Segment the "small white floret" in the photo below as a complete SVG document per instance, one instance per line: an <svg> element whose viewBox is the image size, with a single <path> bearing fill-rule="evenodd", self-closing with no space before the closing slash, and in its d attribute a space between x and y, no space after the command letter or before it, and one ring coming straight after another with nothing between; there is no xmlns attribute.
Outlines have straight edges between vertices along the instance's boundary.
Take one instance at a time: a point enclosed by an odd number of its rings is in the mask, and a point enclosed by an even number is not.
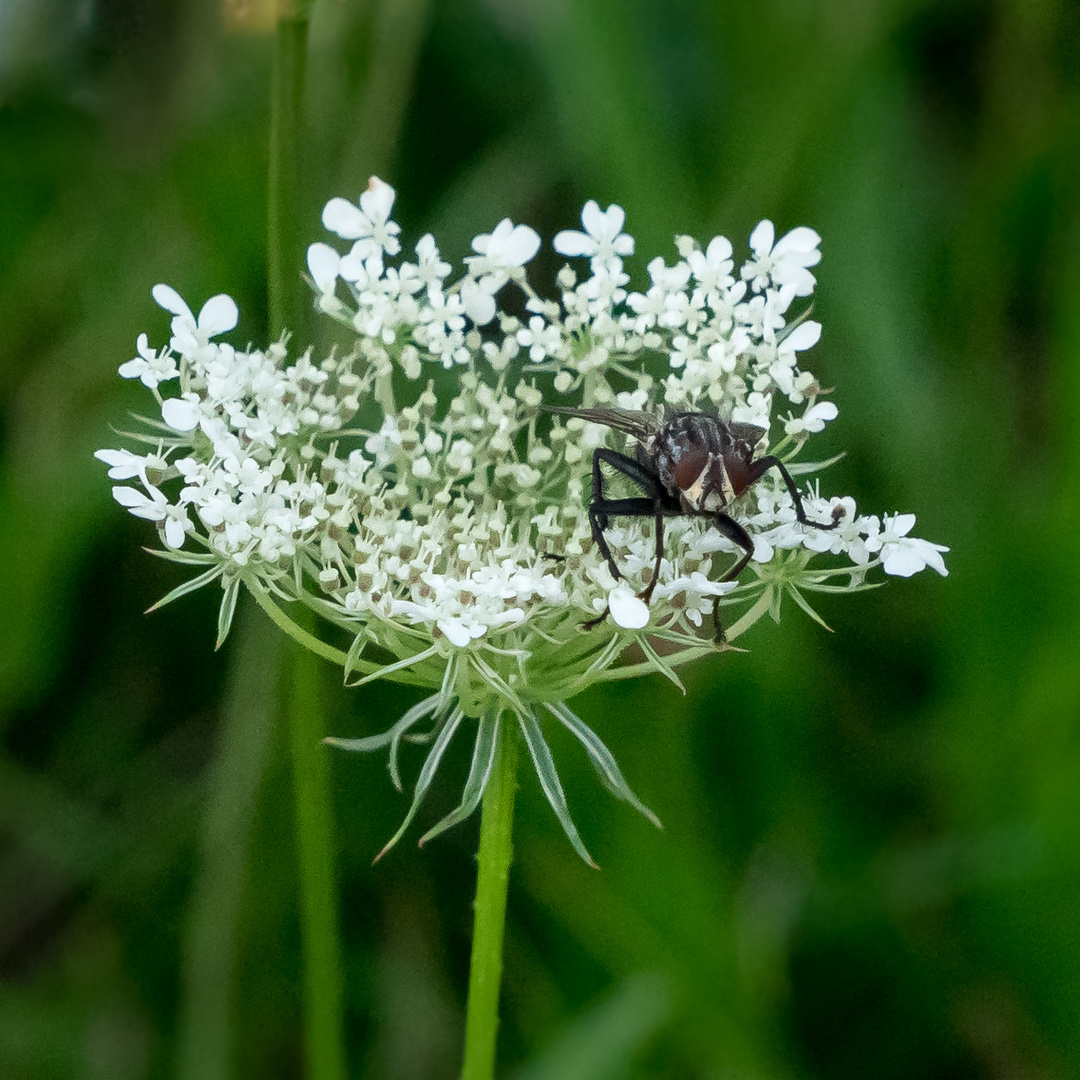
<svg viewBox="0 0 1080 1080"><path fill-rule="evenodd" d="M603 265L616 264L621 267L621 258L634 253L634 238L621 232L626 219L623 208L615 204L610 205L606 211L601 211L596 200L589 200L584 206L581 217L586 231L564 230L555 235L552 245L555 251L566 256L589 256Z"/></svg>
<svg viewBox="0 0 1080 1080"><path fill-rule="evenodd" d="M867 545L870 550L880 550L883 570L891 576L910 577L928 566L944 577L948 572L941 554L949 551L948 547L907 535L915 524L916 518L914 514L897 514L883 519L880 534L868 538Z"/></svg>
<svg viewBox="0 0 1080 1080"><path fill-rule="evenodd" d="M504 218L491 233L478 235L472 240L472 248L486 260L485 269L497 267L508 269L520 268L535 256L540 246L540 237L533 229L524 225L513 225L509 218Z"/></svg>

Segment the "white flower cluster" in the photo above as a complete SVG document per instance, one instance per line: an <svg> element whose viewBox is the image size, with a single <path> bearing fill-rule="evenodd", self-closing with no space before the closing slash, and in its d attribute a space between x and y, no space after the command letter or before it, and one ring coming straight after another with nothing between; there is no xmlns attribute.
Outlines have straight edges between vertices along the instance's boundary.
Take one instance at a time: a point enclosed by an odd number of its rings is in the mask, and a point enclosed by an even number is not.
<svg viewBox="0 0 1080 1080"><path fill-rule="evenodd" d="M777 238L766 220L750 235L751 256L736 270L731 242L718 236L704 246L678 236L676 263L648 262L649 287L635 291L623 262L635 249L620 207L585 204L581 231L560 231L552 244L558 254L587 262L587 276L567 264L557 273L558 300L542 299L524 273L542 243L533 229L504 220L474 242L464 273L455 280L430 234L415 243L415 260L402 258L392 187L374 178L357 205L336 197L326 205L322 222L351 248L312 244L307 261L320 310L353 329L356 341L348 353L290 356L286 341L247 351L215 339L237 326L237 308L227 296L212 297L196 317L175 290L159 284L153 298L172 315L171 340L158 351L140 334L136 356L119 369L154 393L159 413L134 435L146 451L102 450L118 503L158 525L167 556L205 570L167 599L220 577L225 589L218 637L225 635L242 584L285 626L289 602L300 601L352 636L353 647L343 659L347 678L391 677L438 691L410 721L434 714L452 729L462 716L491 717L493 701L517 714L543 780L544 749L534 713L540 703L580 736L616 793L635 799L562 702L592 682L658 669L677 681L675 666L715 648L703 620L715 603L746 608L726 632L731 639L787 596L810 613L806 591L855 591L873 567L905 577L929 566L944 575L943 547L910 536L914 515L860 516L851 497L802 496L810 518L841 523L829 532L800 523L791 495L774 468L726 509L754 540L753 560L739 583L720 581L739 549L703 517L668 519L659 573L648 607L639 596L652 578L656 547L651 518L615 517L604 534L623 577L615 579L591 532L588 511L593 453L614 437L607 426L542 411L545 404L671 413L708 412L767 431L758 453L778 455L796 477L818 468L793 459L838 413L800 358L820 337L820 324L790 310L814 290L819 235L804 227ZM617 665L628 646L637 644L638 661ZM505 290L515 314L499 306Z"/></svg>

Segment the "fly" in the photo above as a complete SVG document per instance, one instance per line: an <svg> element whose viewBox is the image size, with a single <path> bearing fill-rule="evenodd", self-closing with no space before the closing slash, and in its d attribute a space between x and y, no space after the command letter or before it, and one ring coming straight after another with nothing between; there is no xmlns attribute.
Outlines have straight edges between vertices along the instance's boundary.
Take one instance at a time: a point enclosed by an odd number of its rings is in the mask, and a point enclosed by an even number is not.
<svg viewBox="0 0 1080 1080"><path fill-rule="evenodd" d="M638 596L648 604L657 583L663 552L663 518L689 516L708 518L722 534L743 550L742 556L720 579L721 583L736 579L751 559L755 545L747 532L725 509L771 468L777 468L792 499L799 523L823 530L835 529L842 522L843 508L836 506L830 524L809 521L792 475L779 458L770 454L754 459L754 450L767 432L763 428L701 412L677 412L664 419L647 412L608 408L583 408L544 406L545 410L608 426L637 440L635 457L602 447L594 450L592 466L592 494L588 512L592 537L616 579L623 578L604 535L612 517L652 517L655 521L656 549L651 580ZM602 464L606 464L640 487L643 496L613 499L605 494ZM723 639L718 597L714 599L713 616L717 642ZM601 614L583 625L591 630L609 615L607 606Z"/></svg>

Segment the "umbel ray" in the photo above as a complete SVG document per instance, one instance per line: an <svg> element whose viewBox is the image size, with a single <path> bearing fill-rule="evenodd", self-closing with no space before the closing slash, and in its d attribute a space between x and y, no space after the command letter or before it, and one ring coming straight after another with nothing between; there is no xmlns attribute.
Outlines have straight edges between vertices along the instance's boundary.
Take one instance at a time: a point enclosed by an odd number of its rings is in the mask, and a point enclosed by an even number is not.
<svg viewBox="0 0 1080 1080"><path fill-rule="evenodd" d="M835 506L831 523L823 524L808 519L793 477L780 459L770 454L754 459L754 450L766 433L761 427L695 411L676 412L664 418L648 412L609 408L580 408L543 405L545 411L571 416L612 428L634 438L638 444L635 457L603 447L594 449L592 467L592 490L589 513L592 536L616 580L623 578L604 535L611 517L652 517L655 521L655 559L651 579L638 596L648 604L658 580L663 551L663 523L664 517L691 516L708 518L721 533L744 551L734 565L720 578L721 583L736 579L753 555L754 543L745 529L725 509L771 468L777 468L793 501L797 520L804 525L823 530L835 529L842 522L843 508ZM606 464L639 486L644 495L625 498L607 498L602 465ZM717 643L724 639L717 596L712 609ZM599 616L583 624L585 629L595 627L609 615L607 606Z"/></svg>

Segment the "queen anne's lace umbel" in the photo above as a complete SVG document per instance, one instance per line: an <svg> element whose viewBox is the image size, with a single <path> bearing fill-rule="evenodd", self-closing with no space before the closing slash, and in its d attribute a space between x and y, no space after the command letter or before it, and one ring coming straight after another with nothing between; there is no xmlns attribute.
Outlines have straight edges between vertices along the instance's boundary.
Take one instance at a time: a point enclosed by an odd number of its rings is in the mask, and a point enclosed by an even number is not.
<svg viewBox="0 0 1080 1080"><path fill-rule="evenodd" d="M739 550L704 518L668 519L658 582L648 607L637 596L651 578L655 549L651 519L617 518L605 533L624 579L616 581L591 537L587 511L593 450L605 444L630 449L604 426L542 412L541 404L665 411L708 411L767 430L760 452L780 456L796 477L821 468L795 459L838 413L800 357L820 338L821 325L807 318L820 237L804 227L776 239L772 222L762 221L750 236L751 255L737 270L730 241L676 238L677 260L648 262L648 287L635 291L623 262L635 249L620 207L585 204L581 230L557 233L554 251L589 263L559 270L557 301L540 298L523 270L541 248L536 232L506 220L476 239L457 280L429 234L401 259L400 226L391 219L394 189L374 178L357 205L335 197L322 220L349 248L313 243L307 257L319 309L354 333L349 351L291 354L286 339L260 351L216 340L237 326L237 307L228 296L214 296L196 317L174 289L159 284L153 298L172 315L171 340L155 350L144 333L120 375L138 379L154 394L159 412L131 436L145 451L101 450L118 503L157 524L165 556L203 570L166 600L218 579L224 588L218 638L227 634L241 585L283 626L296 601L314 609L352 647L338 655L350 684L384 676L432 691L383 736L332 742L358 750L388 746L395 784L399 742L429 718L431 746L404 829L414 815L454 732L475 723L474 760L460 808L425 835L426 839L473 812L487 782L499 734L509 719L520 726L547 795L579 854L589 858L570 819L539 718L554 718L576 734L611 790L644 812L605 746L564 702L595 682L660 671L678 684L677 666L715 650L709 613L718 595L730 641L767 612L777 619L785 595L812 615L806 593L858 591L874 568L905 578L928 566L945 575L944 547L910 536L914 515L860 515L851 497L802 494L809 517L825 522L842 515L840 528L823 532L798 523L791 497L773 469L726 510L750 533L756 550L740 582L719 581ZM612 619L581 632L607 606Z"/></svg>

